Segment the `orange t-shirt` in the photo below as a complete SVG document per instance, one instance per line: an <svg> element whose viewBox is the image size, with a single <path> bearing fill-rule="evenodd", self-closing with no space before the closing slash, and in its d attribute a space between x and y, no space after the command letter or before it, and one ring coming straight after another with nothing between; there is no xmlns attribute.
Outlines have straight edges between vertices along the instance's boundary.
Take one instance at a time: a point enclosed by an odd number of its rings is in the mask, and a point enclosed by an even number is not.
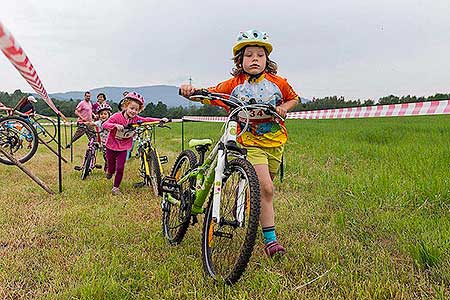
<svg viewBox="0 0 450 300"><path fill-rule="evenodd" d="M255 79L250 79L248 75L242 74L220 83L217 86L207 89L214 93L219 93L228 94L238 98L248 105L250 99L254 99L258 103L270 104L276 106L278 106L285 102L292 100L299 100L299 97L293 89L288 83L287 80L279 76L264 72L261 76ZM238 140L243 146L276 147L280 146L286 143L287 139L287 131L283 122L276 122L273 116L267 114L262 110L252 110L250 113L250 121L249 126L246 131L242 134ZM229 108L221 100L215 100L209 101L207 100L202 103L224 107L229 112ZM245 121L243 111L238 115L241 116L239 124L239 128L243 128Z"/></svg>

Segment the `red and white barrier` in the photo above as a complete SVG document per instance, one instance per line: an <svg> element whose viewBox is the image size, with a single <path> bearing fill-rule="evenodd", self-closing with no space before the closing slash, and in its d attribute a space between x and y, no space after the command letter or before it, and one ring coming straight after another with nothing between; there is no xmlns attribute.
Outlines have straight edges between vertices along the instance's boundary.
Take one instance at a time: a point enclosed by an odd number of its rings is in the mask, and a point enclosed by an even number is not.
<svg viewBox="0 0 450 300"><path fill-rule="evenodd" d="M288 113L287 118L290 119L331 119L354 118L383 117L408 116L430 115L445 114L450 114L450 100L443 100L441 101L434 101L420 102L396 104L372 106L345 108L310 111L304 111Z"/></svg>
<svg viewBox="0 0 450 300"><path fill-rule="evenodd" d="M432 115L445 114L450 114L450 100L442 100L440 101L434 101L420 102L396 104L358 107L306 111L292 112L287 114L287 119L332 119L355 118L385 117L406 116ZM182 120L191 121L216 122L225 122L227 118L225 117L203 116L184 116Z"/></svg>
<svg viewBox="0 0 450 300"><path fill-rule="evenodd" d="M6 29L4 25L0 21L0 49L19 72L22 76L30 85L36 92L52 109L55 113L59 114L64 117L59 111L54 104L48 95L38 75L31 62L27 56L24 51L14 38L10 32Z"/></svg>
<svg viewBox="0 0 450 300"><path fill-rule="evenodd" d="M185 121L198 121L215 122L225 122L227 118L228 117L204 116L183 116L182 120Z"/></svg>

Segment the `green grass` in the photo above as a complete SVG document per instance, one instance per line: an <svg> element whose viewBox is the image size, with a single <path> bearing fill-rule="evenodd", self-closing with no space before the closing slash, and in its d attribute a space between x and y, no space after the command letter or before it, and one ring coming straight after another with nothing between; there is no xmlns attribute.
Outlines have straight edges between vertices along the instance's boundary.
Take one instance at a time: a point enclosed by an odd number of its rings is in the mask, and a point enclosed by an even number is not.
<svg viewBox="0 0 450 300"><path fill-rule="evenodd" d="M449 179L450 151L450 116L341 120L297 120L288 122L289 140L286 150L286 173L283 182L277 180L275 200L277 235L289 252L281 261L270 261L263 253L262 240L259 236L250 264L241 281L231 287L215 284L204 277L201 260L201 224L190 228L182 244L175 247L168 245L162 236L159 199L153 198L148 189L134 190L131 184L139 180L136 159L127 162L122 189L126 194L121 197L112 197L111 184L98 169L87 181L81 181L79 172L72 171L73 165L63 164L64 182L62 195L49 196L16 168L0 165L0 299L412 299L448 299L450 295L450 184ZM57 190L57 167L55 157L41 146L38 153L26 166ZM180 124L172 124L173 130L157 130L157 143L161 152L169 156L168 171L180 149ZM211 137L217 140L221 123L185 123L186 139ZM80 163L86 144L85 140L76 143L74 164Z"/></svg>

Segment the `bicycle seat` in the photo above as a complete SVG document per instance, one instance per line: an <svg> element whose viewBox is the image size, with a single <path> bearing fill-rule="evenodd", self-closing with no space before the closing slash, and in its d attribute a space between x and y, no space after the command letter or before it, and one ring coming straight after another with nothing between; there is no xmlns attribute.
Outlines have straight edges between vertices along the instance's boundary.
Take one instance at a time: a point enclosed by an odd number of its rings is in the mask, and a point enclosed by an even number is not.
<svg viewBox="0 0 450 300"><path fill-rule="evenodd" d="M208 146L212 145L212 140L210 139L191 139L188 144L189 147L194 148L192 147L203 146Z"/></svg>

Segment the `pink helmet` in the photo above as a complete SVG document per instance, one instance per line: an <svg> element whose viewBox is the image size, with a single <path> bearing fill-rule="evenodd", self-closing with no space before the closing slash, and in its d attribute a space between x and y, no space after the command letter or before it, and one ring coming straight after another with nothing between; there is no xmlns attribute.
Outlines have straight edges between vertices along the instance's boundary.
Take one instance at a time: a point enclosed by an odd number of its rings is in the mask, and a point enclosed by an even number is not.
<svg viewBox="0 0 450 300"><path fill-rule="evenodd" d="M135 100L143 105L145 101L143 96L136 92L132 91L132 92L127 93L124 98L125 100L125 98L129 98Z"/></svg>

